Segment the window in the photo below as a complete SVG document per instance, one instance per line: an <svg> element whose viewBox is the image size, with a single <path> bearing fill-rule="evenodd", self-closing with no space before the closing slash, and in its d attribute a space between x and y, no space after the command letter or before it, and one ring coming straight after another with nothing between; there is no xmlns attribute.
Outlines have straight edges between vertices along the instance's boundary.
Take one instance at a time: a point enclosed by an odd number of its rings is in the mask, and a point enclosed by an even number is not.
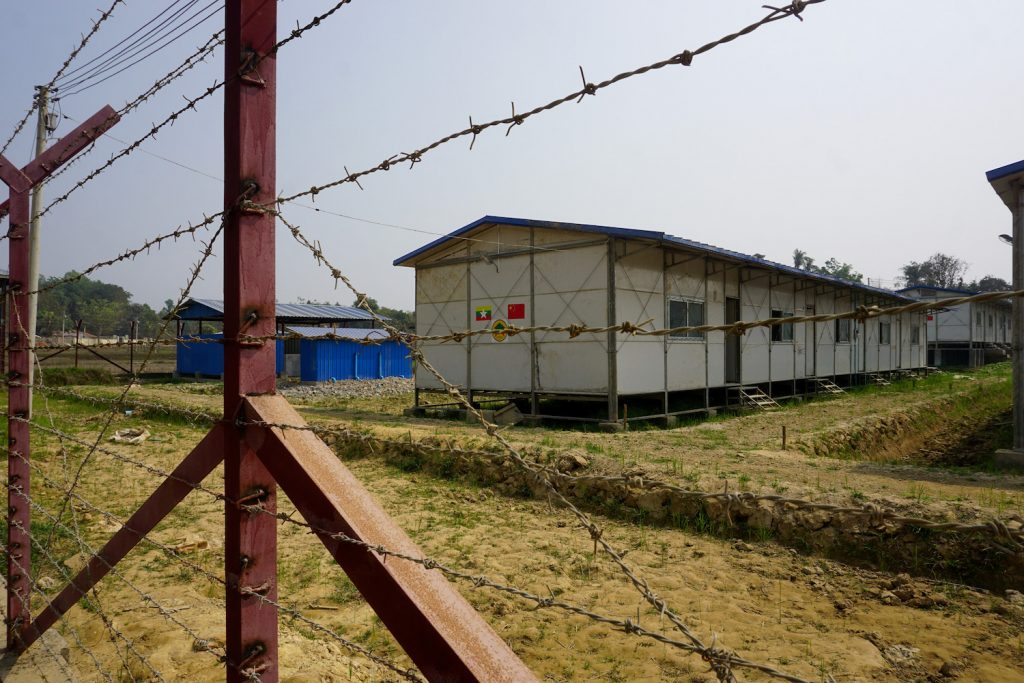
<svg viewBox="0 0 1024 683"><path fill-rule="evenodd" d="M849 343L851 338L851 319L836 319L836 343Z"/></svg>
<svg viewBox="0 0 1024 683"><path fill-rule="evenodd" d="M988 316L988 327L991 327L990 328L994 326L994 317L991 313Z"/></svg>
<svg viewBox="0 0 1024 683"><path fill-rule="evenodd" d="M891 330L892 322L883 322L879 321L879 343L883 345L887 345L891 344Z"/></svg>
<svg viewBox="0 0 1024 683"><path fill-rule="evenodd" d="M919 345L920 341L920 327L915 325L911 327L911 337L910 341L911 345Z"/></svg>
<svg viewBox="0 0 1024 683"><path fill-rule="evenodd" d="M673 298L668 301L669 328L704 325L704 302L699 300L683 299L677 299ZM698 332L685 332L671 335L672 339L703 339L705 334Z"/></svg>
<svg viewBox="0 0 1024 683"><path fill-rule="evenodd" d="M794 323L784 323L771 326L771 342L792 342L794 333ZM793 317L792 311L785 311L778 309L771 310L771 318L778 318Z"/></svg>
<svg viewBox="0 0 1024 683"><path fill-rule="evenodd" d="M980 328L982 325L982 314L979 310L976 314L976 326Z"/></svg>

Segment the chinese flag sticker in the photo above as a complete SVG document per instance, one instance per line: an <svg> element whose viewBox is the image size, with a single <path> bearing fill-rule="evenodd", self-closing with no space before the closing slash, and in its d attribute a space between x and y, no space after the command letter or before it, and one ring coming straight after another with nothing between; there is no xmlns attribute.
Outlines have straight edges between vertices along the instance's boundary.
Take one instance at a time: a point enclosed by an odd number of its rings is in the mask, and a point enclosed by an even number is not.
<svg viewBox="0 0 1024 683"><path fill-rule="evenodd" d="M510 320L520 319L525 319L525 303L509 303L507 309L507 318Z"/></svg>

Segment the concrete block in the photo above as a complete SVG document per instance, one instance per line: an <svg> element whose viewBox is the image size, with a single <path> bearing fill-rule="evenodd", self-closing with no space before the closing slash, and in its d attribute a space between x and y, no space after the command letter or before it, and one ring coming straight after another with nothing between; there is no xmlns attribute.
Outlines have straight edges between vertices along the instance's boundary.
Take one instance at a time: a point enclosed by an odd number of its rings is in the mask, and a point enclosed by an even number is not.
<svg viewBox="0 0 1024 683"><path fill-rule="evenodd" d="M1020 470L1024 471L1024 450L1006 449L1000 449L995 452L993 459L993 463L997 468L1004 469Z"/></svg>
<svg viewBox="0 0 1024 683"><path fill-rule="evenodd" d="M624 426L622 422L615 421L615 422L608 421L598 422L598 427L600 431L612 433L621 432L624 430Z"/></svg>

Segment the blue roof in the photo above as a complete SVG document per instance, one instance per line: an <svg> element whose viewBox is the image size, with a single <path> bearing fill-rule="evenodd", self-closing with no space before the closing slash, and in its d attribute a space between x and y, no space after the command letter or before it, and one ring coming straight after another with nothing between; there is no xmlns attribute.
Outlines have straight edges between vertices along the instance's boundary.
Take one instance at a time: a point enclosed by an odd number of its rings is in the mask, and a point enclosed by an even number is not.
<svg viewBox="0 0 1024 683"><path fill-rule="evenodd" d="M986 177L989 182L996 181L1011 175L1024 172L1024 160L1016 162L986 172Z"/></svg>
<svg viewBox="0 0 1024 683"><path fill-rule="evenodd" d="M674 245L728 259L775 270L796 276L844 286L907 301L914 300L893 291L847 280L827 274L813 272L734 251L656 231L585 224L546 221L495 216L488 215L431 242L393 261L393 265L415 265L410 262L422 255L452 240L463 236L485 225L497 224L593 233L628 239L641 239L652 240L668 246Z"/></svg>
<svg viewBox="0 0 1024 683"><path fill-rule="evenodd" d="M1009 210L1014 211L1018 201L1015 181L1024 176L1024 160L987 171L986 178Z"/></svg>
<svg viewBox="0 0 1024 683"><path fill-rule="evenodd" d="M326 322L335 321L373 320L373 316L363 309L349 306L313 304L290 304L277 302L274 307L277 321L284 323L291 321L299 322L322 321ZM183 305L177 317L184 320L223 320L224 310L224 300L189 298Z"/></svg>
<svg viewBox="0 0 1024 683"><path fill-rule="evenodd" d="M285 331L307 338L321 338L325 337L358 340L385 338L389 336L387 332L381 329L359 328L338 328L287 325Z"/></svg>

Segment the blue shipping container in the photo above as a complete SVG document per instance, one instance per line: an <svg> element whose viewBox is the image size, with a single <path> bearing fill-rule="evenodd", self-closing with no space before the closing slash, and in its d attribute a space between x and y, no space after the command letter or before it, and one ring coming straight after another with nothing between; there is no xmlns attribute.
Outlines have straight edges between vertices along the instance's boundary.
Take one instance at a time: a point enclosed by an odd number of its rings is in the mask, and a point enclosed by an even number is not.
<svg viewBox="0 0 1024 683"><path fill-rule="evenodd" d="M412 361L405 346L394 340L384 341L378 345L366 345L343 339L312 338L300 340L300 379L305 382L314 382L350 379L375 379L387 377L412 378Z"/></svg>

